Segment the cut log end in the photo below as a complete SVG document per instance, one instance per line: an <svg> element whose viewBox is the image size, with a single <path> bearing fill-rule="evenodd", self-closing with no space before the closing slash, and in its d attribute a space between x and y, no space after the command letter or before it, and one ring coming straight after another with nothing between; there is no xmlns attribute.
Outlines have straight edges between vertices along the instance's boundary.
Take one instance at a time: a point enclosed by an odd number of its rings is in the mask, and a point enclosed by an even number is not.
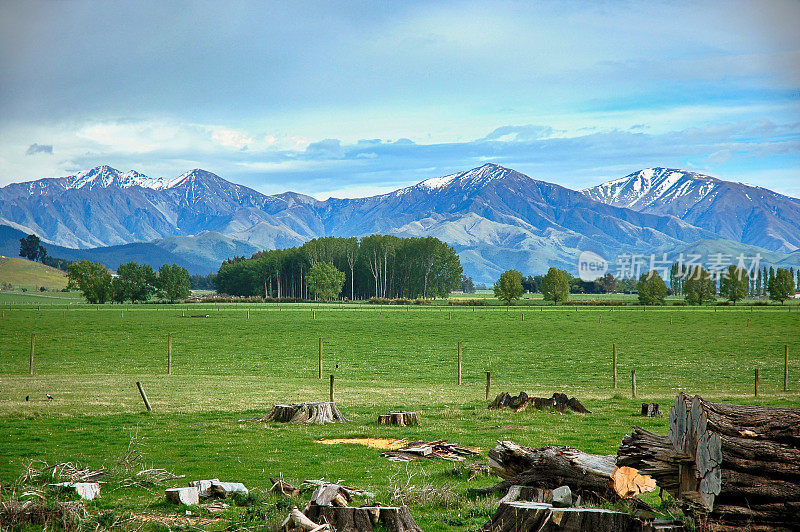
<svg viewBox="0 0 800 532"><path fill-rule="evenodd" d="M419 419L416 412L404 411L399 412L391 412L378 416L378 425L414 426L419 425Z"/></svg>

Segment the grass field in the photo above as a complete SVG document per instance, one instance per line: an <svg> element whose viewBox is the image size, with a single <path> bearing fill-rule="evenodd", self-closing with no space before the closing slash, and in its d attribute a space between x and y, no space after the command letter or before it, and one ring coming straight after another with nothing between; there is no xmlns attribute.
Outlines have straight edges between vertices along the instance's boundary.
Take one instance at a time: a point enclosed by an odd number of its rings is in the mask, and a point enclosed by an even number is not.
<svg viewBox="0 0 800 532"><path fill-rule="evenodd" d="M50 290L61 290L67 286L67 277L65 272L40 263L21 258L13 258L0 256L0 283L7 283L16 287L24 287L29 290L44 287Z"/></svg>
<svg viewBox="0 0 800 532"><path fill-rule="evenodd" d="M612 454L633 423L665 434L668 420L636 417L641 402L655 400L667 408L679 390L733 402L800 407L800 309L725 307L604 308L598 307L528 309L495 307L378 307L362 305L252 305L228 305L124 306L92 306L0 306L0 486L13 485L30 459L54 462L73 461L114 470L100 500L90 506L94 515L173 514L177 511L163 504L163 486L122 488L126 478L117 461L133 446L145 464L187 475L167 485L182 485L189 479L214 477L241 482L259 491L269 487L268 477L280 474L291 481L322 477L375 491L381 504L405 501L424 530L470 530L487 521L497 501L468 498L466 489L495 483L493 478L468 479L468 466L444 462L397 464L380 457L380 451L357 445L320 445L316 440L332 437L377 437L448 440L483 449L479 462L498 439L509 439L525 445L569 444L589 452ZM245 423L236 420L265 414L274 402L327 399L329 373L336 375L337 403L352 423L311 427ZM484 401L486 371L492 371L492 395L502 391L548 396L559 390L578 397L594 413L558 415L542 412L489 412ZM286 503L265 495L263 504L231 508L224 515L229 520L209 527L275 525L287 514ZM377 415L399 407L418 411L423 424L417 428L377 427ZM619 354L619 387L611 387L611 350L616 342ZM790 345L790 390L783 393L784 345ZM154 411L145 416L135 383L144 383ZM456 345L463 344L463 385L456 386ZM317 379L318 337L324 337L324 380ZM173 334L173 376L166 375L167 335ZM36 333L35 375L29 375L30 334ZM760 398L753 398L753 369L761 370ZM638 398L630 398L630 370L637 371Z"/></svg>

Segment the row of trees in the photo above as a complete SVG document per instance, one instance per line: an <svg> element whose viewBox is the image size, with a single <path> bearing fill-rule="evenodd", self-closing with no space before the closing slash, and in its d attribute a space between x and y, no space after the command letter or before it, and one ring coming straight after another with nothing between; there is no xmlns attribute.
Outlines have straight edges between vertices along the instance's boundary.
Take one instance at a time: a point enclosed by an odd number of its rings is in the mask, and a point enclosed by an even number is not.
<svg viewBox="0 0 800 532"><path fill-rule="evenodd" d="M715 301L718 290L720 296L726 299L733 304L751 295L752 280L747 271L737 266L730 265L723 276L719 276L719 291L716 277L710 272L699 266L686 270L680 280L680 292L687 303L697 305ZM648 274L643 274L637 284L638 296L640 303L649 305L664 304L668 292L666 284L657 272L653 271ZM767 290L771 300L783 303L794 295L795 291L794 272L788 269L779 268L769 277Z"/></svg>
<svg viewBox="0 0 800 532"><path fill-rule="evenodd" d="M120 266L114 278L102 263L83 260L68 265L67 273L70 287L79 289L89 303L98 304L110 301L121 303L126 301L143 302L155 295L168 299L172 302L188 297L190 290L189 274L186 269L177 265L162 265L156 273L151 266L129 262Z"/></svg>
<svg viewBox="0 0 800 532"><path fill-rule="evenodd" d="M462 267L454 249L434 237L414 238L402 238L386 235L371 235L360 239L354 238L325 237L312 240L300 246L286 249L262 251L249 258L239 257L225 261L215 277L216 292L239 296L259 296L299 298L305 299L312 295L326 299L310 281L309 272L318 263L327 263L346 276L341 291L351 299L366 299L370 297L391 298L445 297L452 291L462 286Z"/></svg>
<svg viewBox="0 0 800 532"><path fill-rule="evenodd" d="M681 280L681 290L687 304L699 305L716 300L718 289L716 277L700 266L684 271L684 276ZM536 283L545 300L558 303L567 301L571 290L571 282L574 278L568 272L551 267L545 276L537 276ZM719 280L719 294L734 305L748 296L751 279L743 268L731 265ZM669 292L666 284L656 270L641 275L635 287L639 302L644 305L663 305ZM494 293L497 298L509 305L520 298L525 290L526 279L516 270L507 270L494 285ZM778 268L768 280L768 291L771 300L783 302L795 295L794 271ZM615 278L607 273L599 282L608 283L607 277Z"/></svg>
<svg viewBox="0 0 800 532"><path fill-rule="evenodd" d="M751 275L741 267L729 266L725 272L741 270L743 281L741 285L745 293L745 297L758 297L771 295L770 285L774 282L778 271L783 269L772 266L756 269ZM670 269L669 278L671 293L678 295L685 295L685 282L689 275L690 270L697 269L685 265L673 264ZM796 286L800 287L800 268L795 272L794 267L789 267L787 276L794 282ZM711 274L721 293L723 289L724 275L715 275ZM783 278L785 283L787 273L782 273Z"/></svg>

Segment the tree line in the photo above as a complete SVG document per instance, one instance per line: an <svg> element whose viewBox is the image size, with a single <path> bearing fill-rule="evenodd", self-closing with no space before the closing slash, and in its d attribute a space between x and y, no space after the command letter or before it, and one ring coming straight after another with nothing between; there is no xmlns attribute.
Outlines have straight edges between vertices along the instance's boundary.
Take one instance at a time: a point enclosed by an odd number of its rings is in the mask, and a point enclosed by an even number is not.
<svg viewBox="0 0 800 532"><path fill-rule="evenodd" d="M307 299L315 295L324 299L331 298L329 290L323 295L318 289L317 276L312 276L313 283L309 284L309 273L317 264L324 263L345 275L340 291L334 297L344 296L350 299L387 298L424 298L447 297L451 291L462 287L462 268L455 250L435 237L405 238L378 234L360 238L325 237L314 239L300 246L285 249L260 251L249 258L239 257L224 261L214 279L217 293L239 296L254 296ZM335 276L335 272L326 268L324 277Z"/></svg>
<svg viewBox="0 0 800 532"><path fill-rule="evenodd" d="M187 298L190 292L189 272L181 266L163 264L156 273L150 265L141 265L132 261L119 266L114 277L102 263L83 260L70 264L67 269L68 287L79 289L88 302L94 304L101 304L109 301L118 303L131 302L145 302L155 295L173 302Z"/></svg>

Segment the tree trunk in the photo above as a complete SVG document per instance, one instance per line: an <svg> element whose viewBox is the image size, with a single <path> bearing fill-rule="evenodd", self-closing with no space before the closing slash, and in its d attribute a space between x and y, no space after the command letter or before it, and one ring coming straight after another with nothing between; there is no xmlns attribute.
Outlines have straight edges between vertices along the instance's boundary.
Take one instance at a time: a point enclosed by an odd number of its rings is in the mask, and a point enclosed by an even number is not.
<svg viewBox="0 0 800 532"><path fill-rule="evenodd" d="M416 412L402 411L404 412L390 412L386 414L378 416L378 425L384 425L413 426L419 425L419 420Z"/></svg>
<svg viewBox="0 0 800 532"><path fill-rule="evenodd" d="M305 403L283 404L275 404L269 413L265 417L240 420L241 421L263 422L272 421L289 423L308 424L320 424L349 421L339 410L333 402L307 402Z"/></svg>
<svg viewBox="0 0 800 532"><path fill-rule="evenodd" d="M740 527L751 521L778 529L789 528L800 520L800 409L734 405L708 402L698 396L690 397L680 393L670 411L670 429L666 437L636 427L633 434L625 436L618 452L618 464L629 465L653 476L660 486L682 501L689 510L709 518L713 528Z"/></svg>
<svg viewBox="0 0 800 532"><path fill-rule="evenodd" d="M599 508L553 508L550 504L516 501L518 502L502 502L490 521L481 528L480 532L525 532L529 531L544 532L582 531L603 532L650 532L654 530L652 526L630 514ZM671 530L670 527L658 530ZM672 529L679 530L683 527Z"/></svg>
<svg viewBox="0 0 800 532"><path fill-rule="evenodd" d="M370 532L374 530L384 530L394 532L422 532L422 530L416 523L406 506L393 507L371 506L357 508L355 507L323 506L311 503L304 514L316 523L329 523L336 532Z"/></svg>

